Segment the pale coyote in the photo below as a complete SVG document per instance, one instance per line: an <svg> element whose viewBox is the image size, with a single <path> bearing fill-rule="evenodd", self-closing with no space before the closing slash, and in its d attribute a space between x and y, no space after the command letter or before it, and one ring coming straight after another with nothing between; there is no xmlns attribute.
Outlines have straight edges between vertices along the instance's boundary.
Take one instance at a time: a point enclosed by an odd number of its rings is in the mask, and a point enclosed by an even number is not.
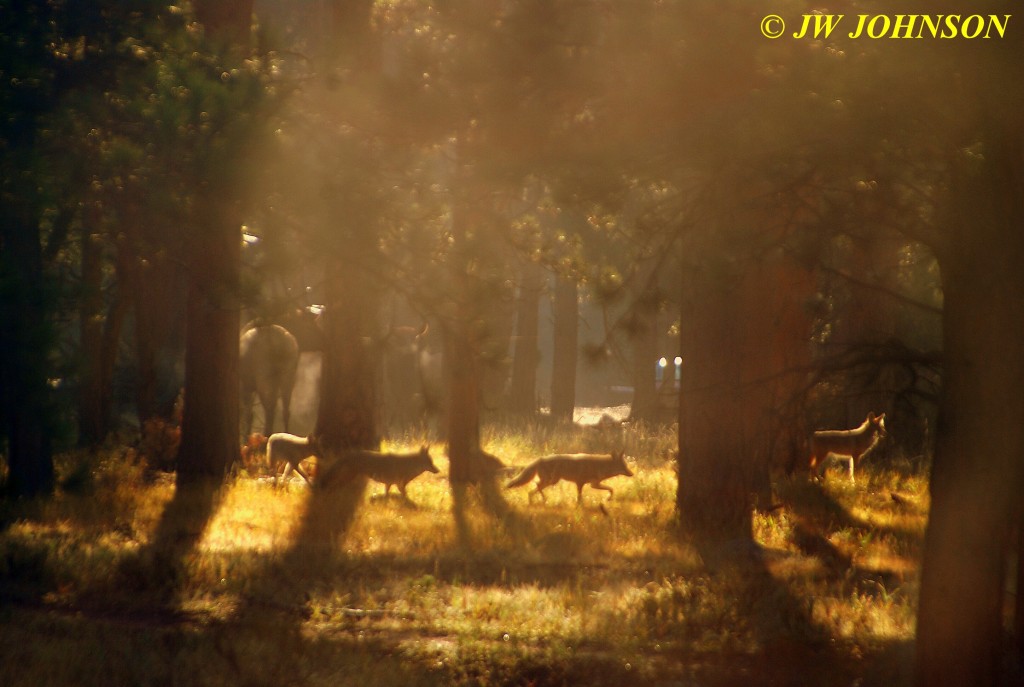
<svg viewBox="0 0 1024 687"><path fill-rule="evenodd" d="M540 458L523 468L519 475L506 484L506 488L518 487L529 483L535 476L539 478L534 492L530 492L530 499L537 492L546 500L543 490L563 479L575 483L578 491L577 504L581 503L583 486L588 484L593 488L608 491L610 500L615 492L601 481L616 476L633 476L633 472L627 466L622 452L602 455L590 454L564 454L552 455Z"/></svg>
<svg viewBox="0 0 1024 687"><path fill-rule="evenodd" d="M855 483L854 472L854 463L874 448L881 439L887 436L884 413L878 416L869 413L863 423L856 428L848 430L831 430L815 431L811 439L811 452L809 467L820 477L823 473L828 457L847 457L849 461L849 475L851 483Z"/></svg>
<svg viewBox="0 0 1024 687"><path fill-rule="evenodd" d="M320 457L318 442L312 437L301 437L282 432L272 434L267 441L267 460L270 467L275 476L275 485L278 481L277 468L281 462L287 463L280 479L285 482L293 469L309 484L312 485L311 477L299 464L308 457Z"/></svg>

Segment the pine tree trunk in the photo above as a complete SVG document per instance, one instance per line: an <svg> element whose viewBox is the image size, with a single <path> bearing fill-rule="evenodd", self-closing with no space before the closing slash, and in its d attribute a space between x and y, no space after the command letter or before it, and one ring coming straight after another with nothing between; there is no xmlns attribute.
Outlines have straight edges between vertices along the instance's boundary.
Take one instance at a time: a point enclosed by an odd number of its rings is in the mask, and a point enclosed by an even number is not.
<svg viewBox="0 0 1024 687"><path fill-rule="evenodd" d="M92 223L86 221L81 234L81 294L79 308L79 320L81 356L78 413L78 441L80 446L96 446L102 441L106 432L100 399L101 393L101 368L103 319L103 303L102 280L103 256L101 237L92 231Z"/></svg>
<svg viewBox="0 0 1024 687"><path fill-rule="evenodd" d="M774 415L780 401L793 391L800 364L806 364L811 326L804 303L813 292L815 282L813 274L781 256L764 256L733 266L733 273L713 267L691 277L684 294L680 348L683 362L680 396L678 509L683 520L704 539L723 542L738 540L752 541L751 516L754 504L766 505L770 499L770 458L776 443Z"/></svg>
<svg viewBox="0 0 1024 687"><path fill-rule="evenodd" d="M556 280L554 298L554 346L552 366L551 395L551 415L557 422L573 422L575 406L575 395L578 348L578 330L579 318L577 282L571 278L558 276Z"/></svg>
<svg viewBox="0 0 1024 687"><path fill-rule="evenodd" d="M470 482L475 472L473 462L479 452L480 434L480 372L479 355L473 343L469 320L458 318L446 332L445 356L451 356L452 362L448 367L449 381L448 433L449 479L454 484Z"/></svg>
<svg viewBox="0 0 1024 687"><path fill-rule="evenodd" d="M50 436L52 415L51 394L47 381L52 341L41 257L41 241L38 219L29 200L12 200L5 209L9 213L0 224L0 288L4 289L3 298L5 321L0 331L0 421L3 425L1 434L7 436L8 492L13 496L33 496L51 492L54 485L54 469Z"/></svg>
<svg viewBox="0 0 1024 687"><path fill-rule="evenodd" d="M949 242L938 249L944 291L943 386L931 483L931 509L925 541L919 608L915 684L921 687L941 685L996 685L1000 679L1004 583L1011 531L1019 519L1024 481L1024 335L1019 312L1024 296L1024 152L1020 136L1011 135L986 147L984 162L954 178L952 208L946 234Z"/></svg>
<svg viewBox="0 0 1024 687"><path fill-rule="evenodd" d="M192 235L186 247L188 290L186 309L185 391L180 445L176 462L178 485L184 485L222 479L231 463L238 457L239 397L238 361L239 355L238 331L240 311L241 216L236 201L238 191L223 179L205 179L205 187L197 191L196 214L204 222ZM253 0L198 0L193 5L198 19L204 26L208 41L222 51L222 56L230 62L243 58L248 48Z"/></svg>
<svg viewBox="0 0 1024 687"><path fill-rule="evenodd" d="M509 411L515 414L531 417L537 410L537 370L540 362L539 343L539 312L540 300L543 290L544 272L539 266L531 263L524 265L521 274L517 307L514 354L509 396Z"/></svg>
<svg viewBox="0 0 1024 687"><path fill-rule="evenodd" d="M179 452L177 458L177 475L179 484L223 478L228 468L238 455L239 395L238 362L239 358L238 329L240 305L238 296L241 236L241 225L233 205L223 199L206 197L202 206L208 223L192 237L189 248L184 405Z"/></svg>
<svg viewBox="0 0 1024 687"><path fill-rule="evenodd" d="M658 343L657 312L638 305L634 316L636 324L631 337L632 349L632 374L634 391L630 419L650 422L660 420L659 413L660 407L655 372L658 355ZM664 369L670 384L674 378L675 366L670 360L670 365Z"/></svg>
<svg viewBox="0 0 1024 687"><path fill-rule="evenodd" d="M373 341L378 301L375 295L378 291L363 269L336 259L326 269L326 302L323 317L324 350L320 387L320 397L315 433L324 449L335 451L350 449L378 449L380 444L376 378L379 360L366 342Z"/></svg>
<svg viewBox="0 0 1024 687"><path fill-rule="evenodd" d="M113 374L119 348L122 327L132 291L126 263L132 259L124 245L118 245L117 270L117 281L110 306L105 309L102 288L103 251L100 236L87 227L82 234L82 255L81 264L83 292L80 308L80 330L82 353L78 416L79 434L78 441L80 446L98 446L111 430L113 398Z"/></svg>

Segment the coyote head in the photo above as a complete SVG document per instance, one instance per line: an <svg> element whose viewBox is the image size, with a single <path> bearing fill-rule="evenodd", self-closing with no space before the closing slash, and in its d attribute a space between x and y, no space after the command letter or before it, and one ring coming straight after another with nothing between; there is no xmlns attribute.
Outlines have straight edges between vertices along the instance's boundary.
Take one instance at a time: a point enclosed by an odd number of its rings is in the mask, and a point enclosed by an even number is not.
<svg viewBox="0 0 1024 687"><path fill-rule="evenodd" d="M875 416L873 412L869 412L866 419L870 430L877 432L879 438L883 438L887 437L887 432L885 424L885 413Z"/></svg>
<svg viewBox="0 0 1024 687"><path fill-rule="evenodd" d="M425 470L434 473L438 473L439 469L434 464L430 455L428 446L422 446L417 454L417 464Z"/></svg>
<svg viewBox="0 0 1024 687"><path fill-rule="evenodd" d="M611 453L613 463L615 463L619 471L615 473L616 475L633 476L634 474L629 468L625 461L625 456L623 451Z"/></svg>

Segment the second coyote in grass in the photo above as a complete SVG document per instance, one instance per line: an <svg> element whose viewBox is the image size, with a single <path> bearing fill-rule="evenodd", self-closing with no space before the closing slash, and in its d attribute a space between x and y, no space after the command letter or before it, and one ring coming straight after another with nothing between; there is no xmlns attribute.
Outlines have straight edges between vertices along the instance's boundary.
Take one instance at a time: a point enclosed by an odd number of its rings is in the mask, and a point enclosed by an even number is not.
<svg viewBox="0 0 1024 687"><path fill-rule="evenodd" d="M385 485L384 497L388 495L392 485L396 485L402 497L408 500L406 485L424 472L439 473L426 445L415 452L403 453L389 453L366 450L345 451L324 477L325 482L340 479L343 474L364 476Z"/></svg>
<svg viewBox="0 0 1024 687"><path fill-rule="evenodd" d="M849 475L851 483L855 483L854 472L854 463L874 448L881 439L887 436L884 413L877 416L870 412L863 423L856 428L848 430L830 430L816 431L811 438L811 455L808 467L819 476L823 475L828 456L849 457Z"/></svg>
<svg viewBox="0 0 1024 687"><path fill-rule="evenodd" d="M564 479L575 483L578 491L577 504L581 503L583 486L588 484L593 488L608 491L610 500L614 493L613 489L600 482L615 476L634 476L627 465L622 452L608 454L560 454L543 457L524 467L518 475L506 484L506 489L525 485L532 481L535 476L539 478L536 484L535 491L530 493L530 499L536 492L546 499L542 490Z"/></svg>

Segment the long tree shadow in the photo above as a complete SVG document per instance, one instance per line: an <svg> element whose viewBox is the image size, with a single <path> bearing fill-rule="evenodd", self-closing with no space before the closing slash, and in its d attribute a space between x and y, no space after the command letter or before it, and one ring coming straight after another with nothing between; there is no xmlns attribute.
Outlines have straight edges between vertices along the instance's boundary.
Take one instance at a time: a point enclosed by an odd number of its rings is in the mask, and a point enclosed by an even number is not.
<svg viewBox="0 0 1024 687"><path fill-rule="evenodd" d="M713 537L690 536L689 540L704 561L712 580L730 590L736 615L749 631L758 649L755 656L738 654L734 668L725 668L723 672L732 675L756 672L759 684L806 684L810 685L867 684L887 685L907 681L911 642L879 639L873 643L871 661L867 662L862 652L851 640L838 637L815 617L816 598L797 593L792 584L772 572L776 565L795 555L784 551L766 549L750 539L723 542ZM792 540L802 555L820 560L829 585L839 585L841 594L881 594L903 580L897 572L864 568L830 541L824 531L824 527L871 527L851 514L816 483L803 489L791 505L796 519ZM704 677L713 682L733 680L712 669ZM894 536L913 537L910 533L893 528Z"/></svg>
<svg viewBox="0 0 1024 687"><path fill-rule="evenodd" d="M513 509L501 493L496 477L482 479L474 483L451 483L451 490L453 502L452 511L458 542L463 549L470 551L476 547L479 535L474 534L472 525L474 512L482 514L485 527L499 526L505 534L521 539L532 537L533 532L529 522Z"/></svg>
<svg viewBox="0 0 1024 687"><path fill-rule="evenodd" d="M335 579L339 564L344 562L342 542L356 518L365 493L366 478L351 474L333 476L325 486L314 486L309 492L304 511L289 548L279 556L268 554L259 570L254 572L246 592L232 615L212 631L215 639L221 630L230 630L231 640L216 644L219 653L238 676L240 684L302 684L301 676L309 669L302 664L307 642L301 630L311 614L310 595ZM257 666L238 653L244 649L248 658L255 653L262 658Z"/></svg>
<svg viewBox="0 0 1024 687"><path fill-rule="evenodd" d="M136 601L141 608L156 609L161 613L173 616L179 612L180 598L188 578L188 563L205 531L216 512L225 484L219 480L201 480L176 484L174 494L163 510L149 542L134 555L122 561L117 568L112 581L120 588L132 590ZM102 590L85 590L83 596L98 592L102 595Z"/></svg>

